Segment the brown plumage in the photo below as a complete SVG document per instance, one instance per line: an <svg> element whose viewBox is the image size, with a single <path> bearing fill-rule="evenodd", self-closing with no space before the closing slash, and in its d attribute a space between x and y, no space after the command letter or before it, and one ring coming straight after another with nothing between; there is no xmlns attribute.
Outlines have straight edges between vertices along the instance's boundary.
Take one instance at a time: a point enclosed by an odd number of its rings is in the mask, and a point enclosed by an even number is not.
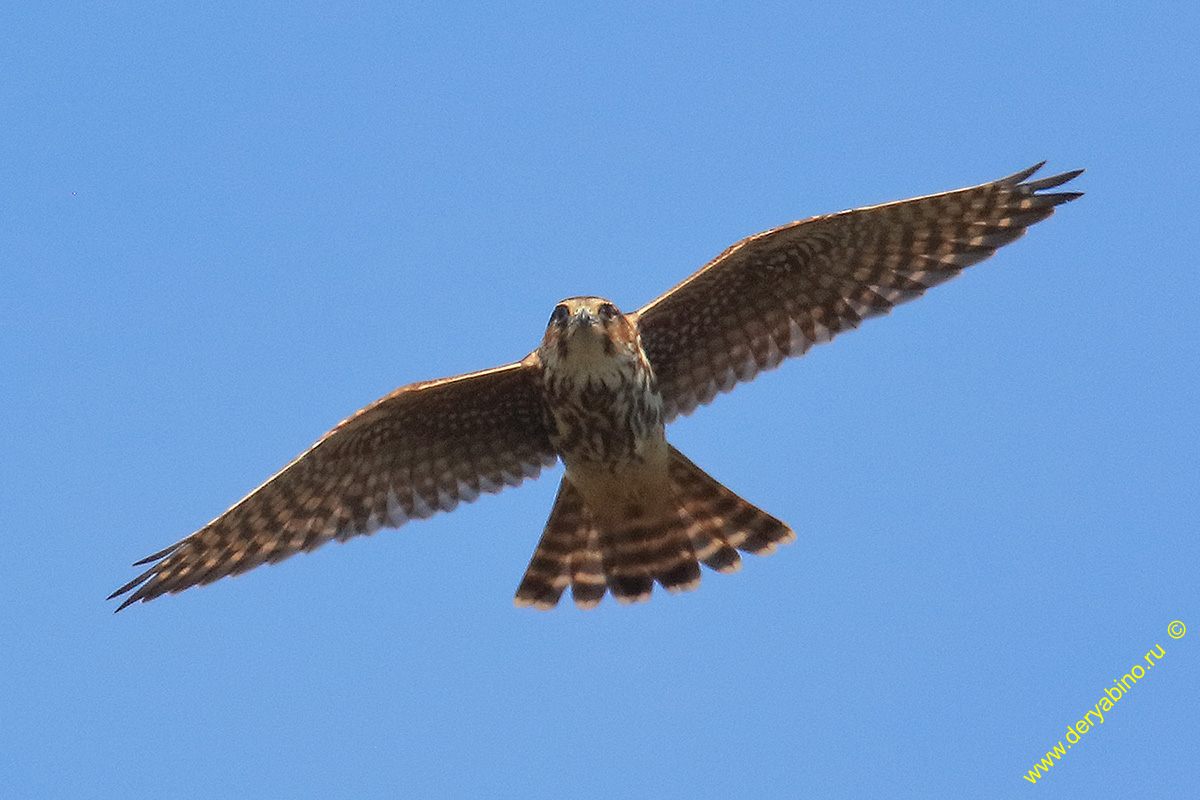
<svg viewBox="0 0 1200 800"><path fill-rule="evenodd" d="M773 552L777 544L792 542L796 535L786 524L758 509L703 472L673 447L668 446L669 501L666 513L654 518L622 520L619 524L600 525L594 521L573 481L564 479L547 525L515 597L518 605L547 609L554 607L569 584L575 604L586 609L599 603L608 587L619 602L628 603L648 599L655 581L671 592L687 591L699 585L701 563L720 573L732 573L742 568L738 549L761 556Z"/></svg>
<svg viewBox="0 0 1200 800"><path fill-rule="evenodd" d="M191 536L139 562L152 566L109 597L130 593L119 608L285 559L293 554L432 515L525 480L561 458L567 469L549 520L517 593L517 604L553 608L568 585L580 607L594 607L608 590L622 603L646 600L655 582L674 592L699 584L701 563L723 573L740 568L738 550L765 555L795 536L789 528L715 481L665 442L664 425L743 381L902 303L988 257L1080 192L1045 192L1076 177L1082 170L1026 182L1041 164L1006 178L967 189L812 218L746 238L652 303L627 316L600 297L571 298L556 306L541 347L519 362L482 372L405 386L349 418L251 494Z"/></svg>

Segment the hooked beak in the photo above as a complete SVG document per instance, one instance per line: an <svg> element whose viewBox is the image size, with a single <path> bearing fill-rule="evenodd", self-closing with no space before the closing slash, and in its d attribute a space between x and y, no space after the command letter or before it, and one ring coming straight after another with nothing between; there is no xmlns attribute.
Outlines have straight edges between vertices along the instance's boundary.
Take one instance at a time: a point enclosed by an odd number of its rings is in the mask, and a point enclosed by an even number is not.
<svg viewBox="0 0 1200 800"><path fill-rule="evenodd" d="M599 318L586 308L580 308L575 311L570 320L570 327L575 328L582 328L589 329L599 324Z"/></svg>

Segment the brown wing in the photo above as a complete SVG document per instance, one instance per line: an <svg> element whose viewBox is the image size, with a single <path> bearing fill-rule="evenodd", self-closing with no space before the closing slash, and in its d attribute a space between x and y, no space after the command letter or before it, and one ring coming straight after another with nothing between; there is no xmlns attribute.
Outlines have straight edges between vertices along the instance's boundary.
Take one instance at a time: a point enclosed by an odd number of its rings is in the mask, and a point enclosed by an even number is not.
<svg viewBox="0 0 1200 800"><path fill-rule="evenodd" d="M692 410L789 357L803 355L809 348L921 294L930 287L946 281L1023 235L1027 227L1052 215L1055 206L1081 196L1076 192L1038 194L1075 178L1082 169L1023 184L1042 164L1000 180L966 189L811 218L755 235L735 244L694 275L637 312L643 345L657 376L667 421Z"/></svg>
<svg viewBox="0 0 1200 800"><path fill-rule="evenodd" d="M272 478L212 522L176 544L137 563L155 565L113 594L109 599L136 589L117 609L249 570L265 562L275 563L328 542L372 533L384 526L398 527L413 518L424 518L474 500L480 492L494 493L533 477L557 459L545 433L536 353L521 362L457 377L405 386L347 419Z"/></svg>

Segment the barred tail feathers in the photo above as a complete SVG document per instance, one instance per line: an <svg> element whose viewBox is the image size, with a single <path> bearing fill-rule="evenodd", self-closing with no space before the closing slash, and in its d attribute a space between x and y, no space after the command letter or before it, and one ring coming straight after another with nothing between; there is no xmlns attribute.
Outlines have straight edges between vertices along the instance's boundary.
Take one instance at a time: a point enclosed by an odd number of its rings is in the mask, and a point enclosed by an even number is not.
<svg viewBox="0 0 1200 800"><path fill-rule="evenodd" d="M700 561L718 572L734 572L741 568L737 550L763 556L774 553L778 545L792 543L797 536L788 525L745 500L706 473L674 448L670 447L669 473L678 498L680 513L690 521L688 533Z"/></svg>
<svg viewBox="0 0 1200 800"><path fill-rule="evenodd" d="M564 590L570 584L576 604L586 608L597 606L606 591L606 582L602 564L598 532L586 510L582 496L572 483L564 476L542 536L515 596L516 605L548 610L557 605Z"/></svg>
<svg viewBox="0 0 1200 800"><path fill-rule="evenodd" d="M795 540L795 534L786 524L760 510L711 477L672 447L668 467L672 496L667 513L654 518L639 518L622 525L597 526L578 491L565 476L546 528L516 594L515 604L543 609L553 608L569 585L576 604L582 608L595 607L609 590L620 604L648 601L655 581L672 593L694 589L700 584L700 562L721 573L735 572L742 566L738 550L766 556L779 545Z"/></svg>

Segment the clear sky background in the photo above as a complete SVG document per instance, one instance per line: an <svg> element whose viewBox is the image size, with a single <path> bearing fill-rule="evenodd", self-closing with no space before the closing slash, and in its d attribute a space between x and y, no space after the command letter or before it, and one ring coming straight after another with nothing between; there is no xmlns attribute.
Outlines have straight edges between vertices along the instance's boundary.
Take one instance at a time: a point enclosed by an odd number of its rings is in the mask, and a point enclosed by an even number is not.
<svg viewBox="0 0 1200 800"><path fill-rule="evenodd" d="M1196 244L1200 206L1200 11L1195 3L685 4L245 3L14 4L0 15L0 596L0 792L11 798L1068 797L1186 797L1200 784L1199 352ZM550 509L561 471L454 512L114 614L104 596L136 574L129 564L199 528L353 411L402 384L508 363L535 348L554 303L568 295L600 293L630 311L665 291L737 239L794 219L994 180L1045 158L1052 172L1087 167L1073 186L1088 194L962 278L737 390L668 429L670 440L717 478L797 529L800 541L730 577L707 573L699 591L630 608L516 610L510 600ZM1166 654L1035 786L1021 777L1154 645ZM1167 636L1173 619L1192 626L1184 639Z"/></svg>

